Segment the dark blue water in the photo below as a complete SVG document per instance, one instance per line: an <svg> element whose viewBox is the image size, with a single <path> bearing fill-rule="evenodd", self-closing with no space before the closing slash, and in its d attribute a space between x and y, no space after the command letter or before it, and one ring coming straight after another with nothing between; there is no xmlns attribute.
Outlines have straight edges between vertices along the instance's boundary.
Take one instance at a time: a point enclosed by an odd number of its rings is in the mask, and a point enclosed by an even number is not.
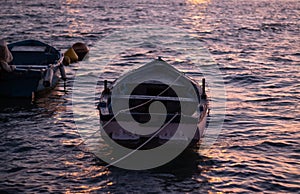
<svg viewBox="0 0 300 194"><path fill-rule="evenodd" d="M75 42L86 42L95 52L99 46L98 42L119 30L134 25L158 25L174 27L192 32L211 54L222 73L227 93L226 116L219 138L208 152L193 151L165 166L156 169L140 171L132 171L111 167L105 168L106 164L97 158L83 142L73 118L72 95L73 83L77 69L94 62L95 55L91 53L90 61L73 64L67 68L68 79L65 91L62 81L54 91L37 99L34 104L1 99L0 116L0 191L10 193L55 192L74 193L87 192L136 193L147 192L228 193L236 192L297 193L300 189L300 119L299 101L300 97L300 35L300 2L295 0L281 0L223 1L219 0L209 1L202 0L146 1L88 1L81 0L49 1L21 1L13 0L2 3L0 11L0 36L10 42L26 39L40 39L64 51ZM175 60L174 64L179 68L192 73L196 80L200 80L193 67L182 62L185 57L169 49L157 49L145 44L137 50L127 50L115 57L111 63L95 72L103 79L114 79L124 72L140 65L148 59L160 53L169 53L169 61ZM96 115L96 109L90 113Z"/></svg>

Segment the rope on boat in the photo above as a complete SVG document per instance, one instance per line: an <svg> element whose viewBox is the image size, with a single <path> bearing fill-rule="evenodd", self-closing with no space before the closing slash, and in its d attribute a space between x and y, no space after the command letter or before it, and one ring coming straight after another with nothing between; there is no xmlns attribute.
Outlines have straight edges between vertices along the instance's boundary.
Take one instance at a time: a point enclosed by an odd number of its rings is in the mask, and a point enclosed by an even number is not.
<svg viewBox="0 0 300 194"><path fill-rule="evenodd" d="M145 105L148 103L153 101L154 99L154 98L158 97L165 92L174 85L176 81L178 81L179 78L182 77L183 74L180 74L169 86L157 95L153 97L147 101L145 102L130 108L121 110L116 114L118 114L122 112L130 111Z"/></svg>
<svg viewBox="0 0 300 194"><path fill-rule="evenodd" d="M163 129L173 121L178 114L177 112L170 120L166 123L156 132L148 139L142 144L135 149L130 152L124 156L113 162L103 167L106 168L107 168L119 162L133 154L148 143L158 134L160 134L158 133L162 131L162 129Z"/></svg>

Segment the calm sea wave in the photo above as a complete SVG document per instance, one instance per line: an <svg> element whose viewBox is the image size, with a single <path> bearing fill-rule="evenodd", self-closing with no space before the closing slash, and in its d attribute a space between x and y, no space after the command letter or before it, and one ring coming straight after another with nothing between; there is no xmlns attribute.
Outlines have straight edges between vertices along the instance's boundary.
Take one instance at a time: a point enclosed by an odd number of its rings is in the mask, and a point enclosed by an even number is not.
<svg viewBox="0 0 300 194"><path fill-rule="evenodd" d="M130 171L113 167L105 168L105 164L89 151L86 145L75 146L83 141L73 120L72 97L72 88L77 69L85 65L92 70L97 69L92 65L93 53L90 59L79 64L72 64L67 70L69 79L66 83L66 91L62 81L55 90L49 94L41 97L32 105L27 102L1 99L0 112L0 193L60 192L71 193L90 192L133 193L181 192L194 193L236 192L297 193L300 189L300 111L298 106L300 98L300 35L300 3L296 0L253 0L249 1L195 0L140 1L136 0L121 1L73 0L36 1L32 0L22 1L13 0L2 3L0 11L0 36L10 42L26 39L37 39L47 42L63 51L76 42L86 42L94 51L98 42L119 30L134 25L144 24L168 26L192 32L195 36L210 52L223 74L227 93L226 118L218 140L207 153L188 152L171 163L157 169L141 171ZM141 49L124 51L110 63L96 72L99 76L99 83L104 79L113 80L126 71L139 66L158 54L151 45L143 44ZM159 51L176 57L175 66L190 74L195 80L201 80L201 75L189 64L185 64L181 55L170 48ZM80 108L85 109L85 99L75 99ZM96 105L93 113L97 114Z"/></svg>

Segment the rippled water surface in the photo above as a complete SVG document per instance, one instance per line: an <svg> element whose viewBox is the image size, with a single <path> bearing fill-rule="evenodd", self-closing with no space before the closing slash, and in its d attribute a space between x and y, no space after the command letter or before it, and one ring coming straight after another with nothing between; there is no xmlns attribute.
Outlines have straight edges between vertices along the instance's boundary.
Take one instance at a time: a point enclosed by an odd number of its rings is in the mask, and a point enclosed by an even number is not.
<svg viewBox="0 0 300 194"><path fill-rule="evenodd" d="M67 67L68 80L65 88L62 81L53 92L41 97L33 104L23 101L1 99L0 114L0 193L63 192L67 193L94 192L128 193L137 192L182 192L193 193L238 192L295 193L300 191L300 116L299 112L300 88L300 35L300 3L296 0L252 0L248 1L192 0L140 1L136 0L120 1L72 0L36 1L32 0L24 1L10 0L2 4L0 11L0 36L10 42L26 39L40 39L64 51L74 43L79 41L87 43L91 47L90 59ZM83 142L74 120L74 110L72 106L72 96L75 76L91 76L100 82L104 79L113 80L124 72L140 66L154 57L161 55L169 62L200 82L201 76L193 63L187 60L189 56L178 51L181 45L174 46L178 37L165 39L166 44L170 47L141 43L139 48L129 48L114 56L112 60L106 64L96 63L101 57L94 53L101 50L99 42L119 31L134 25L146 25L171 27L185 31L200 42L210 53L223 75L227 96L226 115L222 130L215 143L208 152L194 151L188 152L171 163L157 169L138 171L125 170L114 167L105 168L106 164L97 158ZM93 94L82 98L75 98L73 102L77 104L77 111L85 110L87 98L96 104L97 100ZM97 118L96 105L89 115ZM99 87L95 94L99 95Z"/></svg>

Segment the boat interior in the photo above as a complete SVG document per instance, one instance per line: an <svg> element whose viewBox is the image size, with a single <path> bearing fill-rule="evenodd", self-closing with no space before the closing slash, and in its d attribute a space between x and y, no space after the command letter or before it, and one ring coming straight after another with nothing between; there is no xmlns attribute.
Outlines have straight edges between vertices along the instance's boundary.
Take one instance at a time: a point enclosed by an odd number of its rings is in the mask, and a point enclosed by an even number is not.
<svg viewBox="0 0 300 194"><path fill-rule="evenodd" d="M42 65L55 64L60 58L60 54L57 50L50 46L39 42L32 41L28 41L23 44L14 44L8 45L8 47L13 56L13 60L9 63L12 65Z"/></svg>

